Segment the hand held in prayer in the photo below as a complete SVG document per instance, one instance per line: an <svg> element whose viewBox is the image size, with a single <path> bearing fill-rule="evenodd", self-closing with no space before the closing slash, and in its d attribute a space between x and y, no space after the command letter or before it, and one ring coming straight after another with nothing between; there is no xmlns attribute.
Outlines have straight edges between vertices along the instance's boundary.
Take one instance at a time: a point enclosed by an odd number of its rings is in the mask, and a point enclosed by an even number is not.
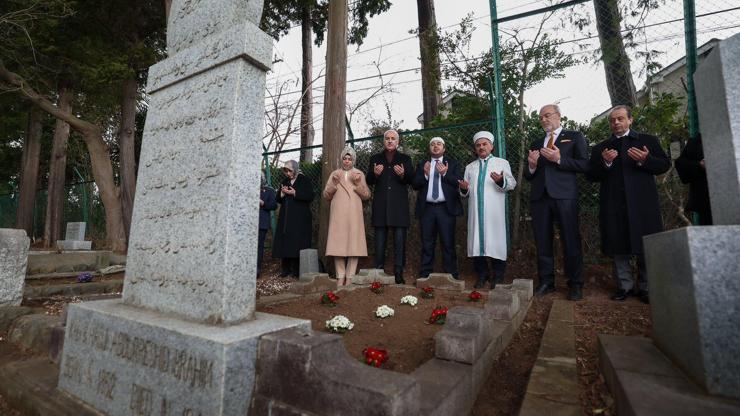
<svg viewBox="0 0 740 416"><path fill-rule="evenodd" d="M617 151L613 149L604 149L601 154L602 156L603 161L607 164L611 164L618 155Z"/></svg>
<svg viewBox="0 0 740 416"><path fill-rule="evenodd" d="M555 147L554 149L546 148L548 147L543 147L540 151L541 154L548 160L552 162L557 162L560 158L560 152L559 148Z"/></svg>
<svg viewBox="0 0 740 416"><path fill-rule="evenodd" d="M443 163L438 163L436 164L436 168L440 175L444 176L446 173L448 169L447 161Z"/></svg>
<svg viewBox="0 0 740 416"><path fill-rule="evenodd" d="M394 171L399 177L403 177L405 172L403 165L399 164L398 165L394 165L393 168Z"/></svg>
<svg viewBox="0 0 740 416"><path fill-rule="evenodd" d="M429 161L426 161L424 165L424 173L427 178L430 174L430 167L431 165Z"/></svg>
<svg viewBox="0 0 740 416"><path fill-rule="evenodd" d="M707 169L705 167L705 161L703 158L699 163L701 168L703 169Z"/></svg>
<svg viewBox="0 0 740 416"><path fill-rule="evenodd" d="M458 180L459 188L463 190L468 190L469 188L469 182L465 180Z"/></svg>
<svg viewBox="0 0 740 416"><path fill-rule="evenodd" d="M628 154L631 159L640 164L644 163L647 158L649 151L644 145L642 150L635 147L628 148Z"/></svg>
<svg viewBox="0 0 740 416"><path fill-rule="evenodd" d="M502 185L503 181L503 171L502 171L498 173L494 171L493 170L490 174L490 176L494 182L495 182L500 185Z"/></svg>
<svg viewBox="0 0 740 416"><path fill-rule="evenodd" d="M339 184L340 180L339 174L336 172L332 174L331 179L334 184Z"/></svg>
<svg viewBox="0 0 740 416"><path fill-rule="evenodd" d="M376 176L380 176L382 173L384 169L384 166L381 164L374 164L374 173Z"/></svg>
<svg viewBox="0 0 740 416"><path fill-rule="evenodd" d="M537 168L538 160L540 155L540 151L538 150L530 150L529 153L528 158L528 162L529 168L533 170Z"/></svg>
<svg viewBox="0 0 740 416"><path fill-rule="evenodd" d="M361 174L358 172L353 172L351 176L351 178L352 182L356 185L360 183L361 178Z"/></svg>
<svg viewBox="0 0 740 416"><path fill-rule="evenodd" d="M260 200L260 206L263 206L264 205L264 201L261 199Z"/></svg>

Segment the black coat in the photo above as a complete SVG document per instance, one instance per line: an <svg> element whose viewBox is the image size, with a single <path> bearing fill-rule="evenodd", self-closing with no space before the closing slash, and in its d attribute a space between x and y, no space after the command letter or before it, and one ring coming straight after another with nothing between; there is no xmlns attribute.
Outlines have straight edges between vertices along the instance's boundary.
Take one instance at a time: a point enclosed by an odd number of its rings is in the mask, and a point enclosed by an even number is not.
<svg viewBox="0 0 740 416"><path fill-rule="evenodd" d="M277 209L276 193L272 188L267 186L262 186L260 193L260 199L265 203L260 207L259 214L259 230L265 230L270 228L270 211Z"/></svg>
<svg viewBox="0 0 740 416"><path fill-rule="evenodd" d="M690 139L675 162L675 168L682 182L689 184L689 189L688 200L686 206L686 210L695 212L707 218L711 218L711 210L706 170L700 165L700 161L704 159L701 137Z"/></svg>
<svg viewBox="0 0 740 416"><path fill-rule="evenodd" d="M391 164L386 159L385 152L378 153L371 157L366 175L366 183L374 188L372 207L372 226L377 227L409 227L410 221L408 198L408 186L412 181L414 174L413 167L410 157L396 150ZM403 165L405 173L402 179L393 171L393 165ZM382 164L384 169L380 176L376 177L374 173L374 164Z"/></svg>
<svg viewBox="0 0 740 416"><path fill-rule="evenodd" d="M310 179L303 174L299 174L292 186L296 191L295 196L284 195L278 190L276 199L281 206L279 213L272 251L273 258L298 258L300 250L311 247L312 227L312 216L310 204L314 197L313 187ZM286 178L280 186L290 186L290 180Z"/></svg>
<svg viewBox="0 0 740 416"><path fill-rule="evenodd" d="M462 174L460 166L456 160L443 156L442 163L447 163L448 169L446 174L440 179L441 189L445 199L445 204L448 213L452 216L461 216L463 213L458 181L462 179ZM416 217L421 219L426 203L426 199L432 174L431 170L429 179L425 178L424 169L425 162L431 162L431 157L421 161L418 165L412 181L413 188L417 190Z"/></svg>
<svg viewBox="0 0 740 416"><path fill-rule="evenodd" d="M554 199L578 199L578 193L577 172L586 172L589 167L589 157L587 144L584 135L578 131L562 130L555 140L555 145L559 148L561 156L560 164L548 160L540 154L537 164L537 168L533 174L529 173L528 163L525 159L524 177L531 182L531 190L530 199L535 202L543 197L546 189L549 196ZM544 137L538 139L532 143L529 150L538 150L543 147Z"/></svg>
<svg viewBox="0 0 740 416"><path fill-rule="evenodd" d="M629 135L618 139L613 135L608 139L594 146L591 153L589 179L600 182L600 224L602 251L607 255L620 254L643 254L642 236L663 231L658 192L654 176L667 172L671 163L656 137L631 131ZM647 147L649 154L644 164L640 166L626 154L629 147L636 147L642 150L643 146ZM600 154L605 149L614 149L618 151L618 155L609 169L605 165Z"/></svg>

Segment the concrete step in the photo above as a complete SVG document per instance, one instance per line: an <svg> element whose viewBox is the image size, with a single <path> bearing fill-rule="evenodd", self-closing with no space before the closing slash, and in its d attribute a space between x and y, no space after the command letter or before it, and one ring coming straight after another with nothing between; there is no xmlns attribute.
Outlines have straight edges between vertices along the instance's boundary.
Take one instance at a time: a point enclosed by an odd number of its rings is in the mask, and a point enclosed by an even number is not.
<svg viewBox="0 0 740 416"><path fill-rule="evenodd" d="M59 284L55 285L32 286L26 285L24 289L24 299L46 298L54 296L78 296L92 294L100 294L121 292L123 287L123 278L119 279L112 279L98 282L82 283Z"/></svg>
<svg viewBox="0 0 740 416"><path fill-rule="evenodd" d="M90 273L94 276L98 276L101 274L97 271L89 270L83 271L62 272L46 273L42 273L30 275L25 276L26 281L47 280L59 279L64 278L71 278L79 276L82 273Z"/></svg>

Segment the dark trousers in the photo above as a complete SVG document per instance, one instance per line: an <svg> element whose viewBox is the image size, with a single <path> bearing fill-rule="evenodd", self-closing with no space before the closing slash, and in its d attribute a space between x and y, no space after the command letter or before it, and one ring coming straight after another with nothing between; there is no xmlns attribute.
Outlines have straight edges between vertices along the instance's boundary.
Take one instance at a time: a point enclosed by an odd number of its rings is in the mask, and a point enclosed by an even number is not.
<svg viewBox="0 0 740 416"><path fill-rule="evenodd" d="M258 249L257 272L257 277L259 277L261 273L263 259L264 257L264 251L265 241L268 229L259 229L258 240Z"/></svg>
<svg viewBox="0 0 740 416"><path fill-rule="evenodd" d="M281 258L281 265L282 273L292 277L299 278L299 258L286 258Z"/></svg>
<svg viewBox="0 0 740 416"><path fill-rule="evenodd" d="M449 214L445 203L429 203L427 202L420 221L422 248L421 276L426 277L433 271L435 250L438 235L441 241L443 262L445 272L451 274L454 278L458 279L458 272L455 248L455 234L456 218Z"/></svg>
<svg viewBox="0 0 740 416"><path fill-rule="evenodd" d="M494 258L485 256L477 256L473 258L474 267L479 281L485 281L489 280L503 281L506 267L506 261L504 260ZM491 265L491 271L489 271L488 263L490 259Z"/></svg>
<svg viewBox="0 0 740 416"><path fill-rule="evenodd" d="M630 262L633 255L629 254L617 254L612 256L614 261L613 272L614 278L619 288L628 291L634 289L634 283L632 273L632 268ZM637 286L640 291L648 292L648 282L644 254L636 254L637 272Z"/></svg>
<svg viewBox="0 0 740 416"><path fill-rule="evenodd" d="M554 199L545 194L541 199L531 202L534 234L537 246L539 284L554 284L554 258L553 251L554 223L558 224L564 248L565 271L569 286L583 286L583 263L578 215L578 205L577 200L567 199Z"/></svg>
<svg viewBox="0 0 740 416"><path fill-rule="evenodd" d="M393 230L394 238L394 244L395 260L394 264L395 268L403 268L405 264L405 254L407 227L375 227L375 262L376 268L383 269L385 265L385 255L387 235L389 230Z"/></svg>

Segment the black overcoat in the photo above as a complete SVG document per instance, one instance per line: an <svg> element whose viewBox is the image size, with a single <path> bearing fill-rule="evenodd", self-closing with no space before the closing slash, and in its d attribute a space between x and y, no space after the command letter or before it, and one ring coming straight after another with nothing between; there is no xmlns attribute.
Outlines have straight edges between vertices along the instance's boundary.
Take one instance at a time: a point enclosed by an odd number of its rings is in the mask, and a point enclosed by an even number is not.
<svg viewBox="0 0 740 416"><path fill-rule="evenodd" d="M310 179L303 174L299 174L292 186L296 191L294 196L281 194L280 190L277 191L277 201L280 207L272 251L273 258L298 258L300 250L311 247L312 231L312 217L310 204L314 197L313 187ZM290 186L290 180L286 178L280 186Z"/></svg>
<svg viewBox="0 0 740 416"><path fill-rule="evenodd" d="M371 157L366 175L366 183L374 188L372 207L372 226L377 227L409 227L410 221L408 193L408 185L412 182L414 174L413 166L410 157L396 150L391 164L386 159L385 152L378 153ZM399 177L392 168L399 164L404 166L404 178ZM374 173L375 164L382 164L384 169L380 176L376 177Z"/></svg>
<svg viewBox="0 0 740 416"><path fill-rule="evenodd" d="M671 165L670 159L661 147L657 138L646 134L630 131L629 135L619 139L613 135L608 139L594 146L591 153L589 179L600 182L600 193L599 210L602 252L607 255L622 254L643 254L642 236L663 231L658 192L654 176L667 172ZM649 154L644 164L640 166L628 156L627 151L630 147L638 147L641 151L644 145L648 148ZM613 149L618 151L618 155L610 167L606 167L600 155L604 149Z"/></svg>

